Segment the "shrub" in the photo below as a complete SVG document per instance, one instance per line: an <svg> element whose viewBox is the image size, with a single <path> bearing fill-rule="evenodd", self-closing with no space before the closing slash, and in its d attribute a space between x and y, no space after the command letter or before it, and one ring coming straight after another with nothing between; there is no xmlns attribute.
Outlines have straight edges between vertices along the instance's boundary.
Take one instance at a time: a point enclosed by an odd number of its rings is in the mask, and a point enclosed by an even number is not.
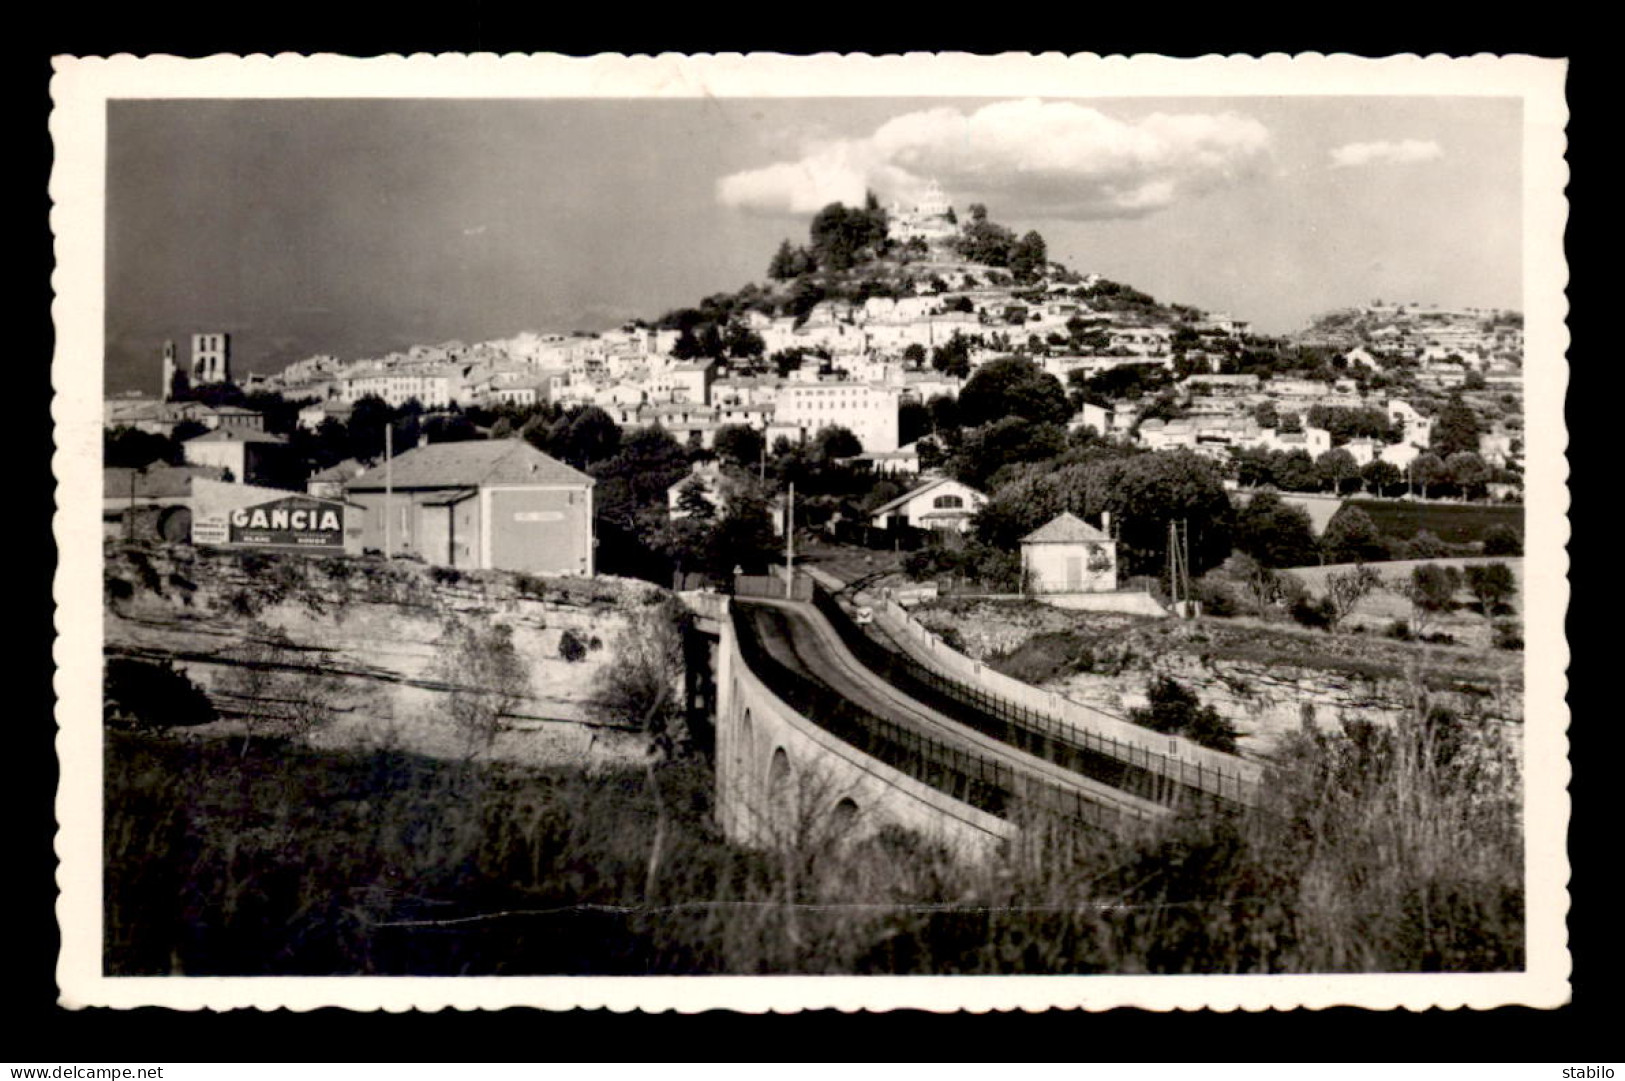
<svg viewBox="0 0 1625 1081"><path fill-rule="evenodd" d="M1292 602L1289 611L1292 618L1302 626L1317 629L1331 629L1337 621L1337 612L1335 604L1328 597L1317 600L1302 596Z"/></svg>
<svg viewBox="0 0 1625 1081"><path fill-rule="evenodd" d="M455 568L435 565L430 567L428 573L431 580L437 584L444 585L455 585L461 582L464 576L461 571Z"/></svg>
<svg viewBox="0 0 1625 1081"><path fill-rule="evenodd" d="M449 685L443 704L444 713L464 742L465 753L469 759L492 744L504 718L530 692L528 673L514 645L510 627L498 624L485 629L448 622L437 644L442 648L432 674Z"/></svg>
<svg viewBox="0 0 1625 1081"><path fill-rule="evenodd" d="M1203 746L1230 753L1236 753L1238 732L1213 706L1202 706L1196 694L1170 677L1158 675L1152 680L1147 692L1149 706L1129 711L1133 722L1163 733L1186 737Z"/></svg>
<svg viewBox="0 0 1625 1081"><path fill-rule="evenodd" d="M216 719L216 713L207 695L171 662L156 662L117 657L108 661L104 689L104 717L107 723L147 728L204 724Z"/></svg>
<svg viewBox="0 0 1625 1081"><path fill-rule="evenodd" d="M1410 641L1413 636L1409 623L1402 619L1396 619L1390 623L1384 632L1387 637L1402 641Z"/></svg>
<svg viewBox="0 0 1625 1081"><path fill-rule="evenodd" d="M1218 617L1229 617L1238 614L1239 605L1231 589L1227 583L1210 575L1206 575L1192 582L1192 598L1200 603L1202 612L1206 615Z"/></svg>
<svg viewBox="0 0 1625 1081"><path fill-rule="evenodd" d="M1404 552L1407 559L1418 560L1444 558L1448 553L1448 549L1442 540L1430 531L1422 530L1404 544Z"/></svg>
<svg viewBox="0 0 1625 1081"><path fill-rule="evenodd" d="M1509 525L1497 524L1486 530L1483 539L1483 553L1488 556L1520 556L1524 553L1521 535Z"/></svg>
<svg viewBox="0 0 1625 1081"><path fill-rule="evenodd" d="M561 634L559 642L559 654L566 662L575 663L584 660L588 651L588 646L572 629L566 628Z"/></svg>
<svg viewBox="0 0 1625 1081"><path fill-rule="evenodd" d="M1493 641L1496 648L1508 650L1523 650L1524 642L1520 627L1516 621L1495 624L1493 636Z"/></svg>

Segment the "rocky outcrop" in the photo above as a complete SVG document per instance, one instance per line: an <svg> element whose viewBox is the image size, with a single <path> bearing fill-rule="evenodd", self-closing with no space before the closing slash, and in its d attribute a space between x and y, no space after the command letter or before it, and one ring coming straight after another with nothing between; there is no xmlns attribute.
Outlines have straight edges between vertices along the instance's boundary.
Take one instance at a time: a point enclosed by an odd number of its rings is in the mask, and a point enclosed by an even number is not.
<svg viewBox="0 0 1625 1081"><path fill-rule="evenodd" d="M403 561L197 550L189 545L110 545L104 566L106 653L173 660L214 697L225 729L253 705L240 701L238 671L258 645L277 640L276 666L286 677L315 679L331 690L332 718L313 739L323 743L384 742L425 753L458 754L464 744L444 716L444 698L459 682L450 644L466 628L485 635L503 627L522 665L525 685L499 732L493 754L539 764L592 762L641 756L645 747L632 719L604 718L589 708L599 674L614 663L634 614L660 603L665 592L645 583L620 579L539 578L504 572L462 572Z"/></svg>
<svg viewBox="0 0 1625 1081"><path fill-rule="evenodd" d="M1522 723L1521 653L1428 646L1347 633L1336 635L1233 621L1203 620L1194 624L1091 613L1058 612L1032 603L958 603L924 607L914 614L924 624L969 655L1011 675L1120 717L1146 704L1146 687L1156 675L1172 677L1196 692L1204 704L1213 705L1243 733L1243 751L1264 754L1279 736L1306 723L1334 729L1346 718L1393 724L1415 707L1418 697L1461 714L1517 725Z"/></svg>

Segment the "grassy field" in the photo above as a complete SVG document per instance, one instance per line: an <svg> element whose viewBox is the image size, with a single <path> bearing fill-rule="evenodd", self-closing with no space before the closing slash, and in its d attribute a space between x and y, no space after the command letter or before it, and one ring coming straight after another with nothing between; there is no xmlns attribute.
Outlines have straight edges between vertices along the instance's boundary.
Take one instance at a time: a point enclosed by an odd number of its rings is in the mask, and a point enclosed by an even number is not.
<svg viewBox="0 0 1625 1081"><path fill-rule="evenodd" d="M1524 529L1524 509L1521 505L1432 502L1415 502L1400 500L1349 499L1344 505L1358 507L1370 517L1382 536L1405 541L1426 530L1447 544L1468 544L1481 541L1485 532L1495 525L1505 525L1522 534Z"/></svg>
<svg viewBox="0 0 1625 1081"><path fill-rule="evenodd" d="M1484 557L1479 558L1384 562L1368 564L1381 575L1386 588L1372 593L1360 601L1349 618L1348 626L1360 625L1370 629L1385 629L1396 621L1404 621L1410 616L1412 605L1396 588L1409 580L1413 569L1426 563L1454 567L1501 562L1509 566L1517 582L1518 594L1511 603L1514 608L1522 612L1524 589L1524 560L1519 557ZM1456 598L1457 610L1439 617L1429 629L1429 633L1448 633L1457 643L1488 648L1492 642L1492 633L1488 623L1469 594L1464 589ZM1315 595L1324 595L1326 577L1331 573L1349 571L1351 564L1291 568L1291 573L1301 578Z"/></svg>
<svg viewBox="0 0 1625 1081"><path fill-rule="evenodd" d="M1437 716L1411 730L1303 737L1286 748L1266 813L1176 821L1154 833L1122 840L1063 832L1030 822L1021 842L986 865L962 866L909 835L884 831L863 844L808 843L780 853L747 852L724 841L711 825L709 766L695 759L644 771L576 772L429 759L389 750L316 752L301 747L109 733L106 745L105 966L109 975L434 974L996 974L1507 970L1523 966L1522 861L1515 762L1487 731Z"/></svg>

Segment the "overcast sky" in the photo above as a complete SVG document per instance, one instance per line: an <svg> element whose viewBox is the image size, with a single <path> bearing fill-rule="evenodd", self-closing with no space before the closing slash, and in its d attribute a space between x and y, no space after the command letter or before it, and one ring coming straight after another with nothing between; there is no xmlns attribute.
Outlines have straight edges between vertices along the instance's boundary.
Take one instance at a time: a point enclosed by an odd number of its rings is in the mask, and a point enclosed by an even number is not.
<svg viewBox="0 0 1625 1081"><path fill-rule="evenodd" d="M506 337L523 330L598 330L760 279L780 239L804 240L810 216L829 200L859 201L866 187L905 201L935 178L958 207L984 201L994 221L1045 235L1053 258L1175 301L1251 319L1263 332L1295 331L1318 311L1378 299L1521 308L1520 102L1511 98L1042 99L389 101L122 101L110 105L107 192L107 387L157 389L161 342L208 330L233 334L235 371L272 371L314 352L364 358L413 344Z"/></svg>

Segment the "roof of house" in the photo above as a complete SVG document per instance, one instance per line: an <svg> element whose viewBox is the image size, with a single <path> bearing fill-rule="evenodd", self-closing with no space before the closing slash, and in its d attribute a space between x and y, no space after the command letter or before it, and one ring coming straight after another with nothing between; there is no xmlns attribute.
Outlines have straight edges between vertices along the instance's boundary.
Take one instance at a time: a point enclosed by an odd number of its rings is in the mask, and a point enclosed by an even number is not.
<svg viewBox="0 0 1625 1081"><path fill-rule="evenodd" d="M384 490L387 476L393 488L456 488L501 485L555 485L590 486L596 483L593 478L537 450L520 438L494 440L476 440L429 444L396 456L388 470L377 466L349 483L350 490Z"/></svg>
<svg viewBox="0 0 1625 1081"><path fill-rule="evenodd" d="M948 477L937 477L922 484L870 512L871 518L885 514L934 489L946 484L954 484L968 491L973 495L985 499L983 494Z"/></svg>
<svg viewBox="0 0 1625 1081"><path fill-rule="evenodd" d="M138 498L174 498L191 496L192 481L196 478L219 480L225 475L221 467L189 465L172 466L164 462L159 462L140 470L124 467L104 467L104 498L129 498L132 494L132 477L134 481L133 495Z"/></svg>
<svg viewBox="0 0 1625 1081"><path fill-rule="evenodd" d="M1064 512L1020 540L1021 544L1068 543L1110 541L1111 537L1070 512Z"/></svg>
<svg viewBox="0 0 1625 1081"><path fill-rule="evenodd" d="M285 444L287 440L282 436L271 433L236 428L222 427L194 437L184 442L191 443L226 443L230 442L247 443L262 443Z"/></svg>

